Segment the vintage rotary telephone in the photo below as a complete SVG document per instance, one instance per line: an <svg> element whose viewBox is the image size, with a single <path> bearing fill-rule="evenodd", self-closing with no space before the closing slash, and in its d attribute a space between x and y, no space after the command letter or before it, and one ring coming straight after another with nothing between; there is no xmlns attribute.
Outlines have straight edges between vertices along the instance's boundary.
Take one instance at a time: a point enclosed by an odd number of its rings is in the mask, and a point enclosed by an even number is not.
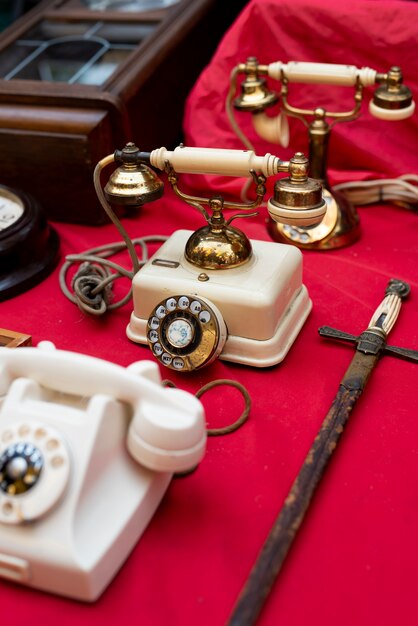
<svg viewBox="0 0 418 626"><path fill-rule="evenodd" d="M165 492L173 472L183 472L194 468L201 459L205 450L206 434L203 408L199 400L185 391L162 387L157 364L149 361L134 363L126 368L89 356L58 350L49 342L41 342L37 348L0 349L0 576L33 587L87 601L96 599L112 579L143 532Z"/></svg>
<svg viewBox="0 0 418 626"><path fill-rule="evenodd" d="M98 162L94 176L96 192L103 207L120 230L130 252L134 266L133 289L134 308L127 330L128 337L137 343L148 344L159 362L177 371L189 371L205 366L218 357L234 362L261 367L274 365L283 359L299 332L312 306L302 279L302 255L295 247L260 241L250 241L244 233L231 225L233 219L255 214L251 211L260 205L266 192L265 185L266 177L287 171L290 177L275 181L274 196L268 202L268 212L274 220L303 226L317 224L324 216L326 209L320 184L307 177L307 159L299 152L287 163L272 155L258 156L252 151L178 147L173 151L161 148L148 153L141 152L133 143ZM194 232L183 230L176 231L140 270L131 241L111 209L109 202L128 205L140 205L161 197L164 187L149 166L165 170L176 194L201 212L208 224ZM218 195L208 198L189 196L179 190L177 174L186 172L251 177L256 184L256 200L247 204L228 202ZM121 164L102 191L100 180L101 169L115 161ZM238 209L239 213L226 220L223 212L227 209Z"/></svg>
<svg viewBox="0 0 418 626"><path fill-rule="evenodd" d="M412 116L415 106L411 92L402 82L402 73L399 67L393 67L385 74L370 68L359 68L350 65L298 62L283 63L279 61L265 65L259 64L255 57L249 57L246 62L238 64L231 73L231 83L226 103L227 114L235 132L247 148L253 148L240 128L234 115L234 109L251 112L253 125L258 135L267 141L287 147L289 138L286 114L300 119L309 130L309 164L311 176L322 181L325 187L324 196L328 206L326 217L318 226L308 228L270 222L269 230L274 240L295 244L302 248L327 249L337 248L351 243L359 237L359 218L355 207L340 193L331 190L327 178L327 159L329 138L332 127L338 122L355 120L360 114L364 88L378 84L369 106L370 113L375 117L386 120L402 120ZM321 84L354 87L354 107L348 112L332 112L320 107L308 110L296 107L288 102L289 83ZM279 95L267 89L265 76L280 82L280 105L282 113L275 117L266 116L265 110L279 101ZM237 76L244 73L245 78L241 85L241 94L234 99L237 89Z"/></svg>

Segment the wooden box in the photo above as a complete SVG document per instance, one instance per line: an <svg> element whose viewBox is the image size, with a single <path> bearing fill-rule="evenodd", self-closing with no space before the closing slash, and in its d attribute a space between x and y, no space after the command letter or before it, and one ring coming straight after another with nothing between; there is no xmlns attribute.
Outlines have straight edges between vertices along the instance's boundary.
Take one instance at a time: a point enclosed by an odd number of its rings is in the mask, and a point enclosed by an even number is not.
<svg viewBox="0 0 418 626"><path fill-rule="evenodd" d="M133 139L143 151L162 146L172 147L180 140L184 101L199 73L209 58L226 25L217 0L168 0L164 9L140 11L94 10L94 2L79 0L46 0L0 35L0 152L2 156L0 183L25 190L37 198L50 219L76 223L97 224L107 221L93 190L92 174L98 160Z"/></svg>

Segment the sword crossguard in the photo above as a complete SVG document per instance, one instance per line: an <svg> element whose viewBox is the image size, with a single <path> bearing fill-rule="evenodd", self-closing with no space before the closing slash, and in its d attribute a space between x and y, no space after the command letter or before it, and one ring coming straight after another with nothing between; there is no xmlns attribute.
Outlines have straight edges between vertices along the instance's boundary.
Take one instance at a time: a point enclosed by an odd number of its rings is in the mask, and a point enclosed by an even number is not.
<svg viewBox="0 0 418 626"><path fill-rule="evenodd" d="M418 362L418 351L400 347L387 345L386 338L393 326L399 314L401 304L401 300L406 298L410 291L410 287L406 282L396 279L391 279L389 282L385 292L385 298L376 310L372 317L367 329L358 336L335 329L328 326L323 326L318 329L320 336L337 340L344 341L356 344L356 350L368 354L374 354L385 353L414 362Z"/></svg>

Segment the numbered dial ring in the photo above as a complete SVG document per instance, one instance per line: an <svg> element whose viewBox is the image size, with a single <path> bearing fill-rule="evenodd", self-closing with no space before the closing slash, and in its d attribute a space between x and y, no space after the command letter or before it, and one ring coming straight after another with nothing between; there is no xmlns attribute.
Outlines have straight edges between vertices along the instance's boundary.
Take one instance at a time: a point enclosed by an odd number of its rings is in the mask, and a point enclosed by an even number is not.
<svg viewBox="0 0 418 626"><path fill-rule="evenodd" d="M227 334L225 324L221 315L216 306L204 299L193 296L175 295L159 303L152 312L147 325L147 337L149 345L153 353L162 364L177 371L189 371L203 367L213 361L221 352L226 340Z"/></svg>

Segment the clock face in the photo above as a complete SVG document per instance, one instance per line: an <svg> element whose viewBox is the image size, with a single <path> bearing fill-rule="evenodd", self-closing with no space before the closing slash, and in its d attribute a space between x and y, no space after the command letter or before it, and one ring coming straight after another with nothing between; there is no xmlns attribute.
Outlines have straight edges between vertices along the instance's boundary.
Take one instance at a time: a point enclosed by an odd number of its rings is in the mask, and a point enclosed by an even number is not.
<svg viewBox="0 0 418 626"><path fill-rule="evenodd" d="M23 204L18 197L11 193L6 193L3 189L3 192L0 196L0 231L9 227L19 220L24 212L24 208Z"/></svg>
<svg viewBox="0 0 418 626"><path fill-rule="evenodd" d="M59 242L58 236L54 229L48 224L40 206L32 196L22 191L5 186L0 184L0 301L13 297L37 284L53 270L58 260Z"/></svg>

